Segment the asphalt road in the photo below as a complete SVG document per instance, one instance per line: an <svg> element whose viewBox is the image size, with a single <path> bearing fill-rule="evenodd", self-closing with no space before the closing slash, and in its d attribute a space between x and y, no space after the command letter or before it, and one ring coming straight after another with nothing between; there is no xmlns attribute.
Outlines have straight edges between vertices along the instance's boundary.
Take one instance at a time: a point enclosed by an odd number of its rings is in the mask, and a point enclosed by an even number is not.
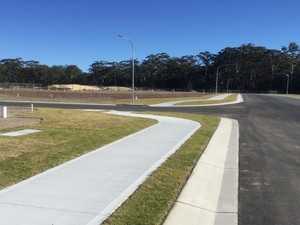
<svg viewBox="0 0 300 225"><path fill-rule="evenodd" d="M246 105L243 114L234 116L239 120L240 126L240 146L239 199L239 224L242 225L254 224L259 225L292 225L300 224L300 218L299 214L300 204L300 100L281 97L276 97L252 95L245 96Z"/></svg>
<svg viewBox="0 0 300 225"><path fill-rule="evenodd" d="M108 109L130 111L174 111L195 113L210 114L237 119L240 127L239 178L239 225L293 225L300 224L299 210L300 206L300 99L260 95L252 95L243 95L245 102L241 104L213 107L186 107L166 108L168 107L155 108L144 106L124 106L126 105L110 106L65 104L47 103L35 104L35 107L82 108L97 109ZM0 105L22 105L22 103L7 103L0 102ZM25 105L29 106L27 102Z"/></svg>

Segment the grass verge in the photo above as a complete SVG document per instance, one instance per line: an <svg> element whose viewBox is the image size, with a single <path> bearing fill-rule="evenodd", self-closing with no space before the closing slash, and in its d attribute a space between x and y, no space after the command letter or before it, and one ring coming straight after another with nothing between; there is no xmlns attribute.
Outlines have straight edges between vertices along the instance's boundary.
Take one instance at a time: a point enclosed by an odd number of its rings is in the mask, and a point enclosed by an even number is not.
<svg viewBox="0 0 300 225"><path fill-rule="evenodd" d="M41 172L70 160L95 149L129 135L156 123L156 121L147 119L117 116L104 114L97 112L86 112L78 110L48 109L38 109L31 113L27 113L26 117L42 118L42 123L38 125L24 126L11 129L1 129L0 133L8 132L28 128L40 129L43 132L17 137L8 137L0 136L0 189L4 188Z"/></svg>
<svg viewBox="0 0 300 225"><path fill-rule="evenodd" d="M287 94L289 95L284 94L280 94L280 96L288 97L299 98L300 100L300 94Z"/></svg>
<svg viewBox="0 0 300 225"><path fill-rule="evenodd" d="M200 97L182 97L162 98L144 98L136 99L133 104L149 105L153 104L157 104L167 102L181 100L203 100L216 96L216 94L207 94ZM74 99L60 98L58 97L45 99L41 98L36 98L33 100L29 98L16 98L11 97L7 99L1 99L3 100L22 101L29 101L33 103L41 101L52 102L64 102L75 103L82 102L83 100L78 99ZM130 98L128 99L108 100L106 100L100 99L96 101L93 99L85 99L84 98L84 103L91 104L132 104L132 100Z"/></svg>
<svg viewBox="0 0 300 225"><path fill-rule="evenodd" d="M63 102L76 103L99 104L132 104L131 95L131 91L94 91L90 92L80 91L52 91L26 90L12 90L7 93L0 90L0 100L23 101L28 101L33 103L41 101L44 102ZM195 99L203 99L208 98L214 96L213 94L209 94L186 92L179 92L145 91L136 91L135 94L138 98L135 102L135 104L155 104L170 101L186 99L188 100Z"/></svg>
<svg viewBox="0 0 300 225"><path fill-rule="evenodd" d="M213 100L201 101L185 102L179 103L175 105L181 106L180 105L182 106L187 105L203 105L214 104L227 103L232 102L237 100L238 94L232 94L222 100Z"/></svg>
<svg viewBox="0 0 300 225"><path fill-rule="evenodd" d="M165 98L154 98L138 99L134 101L134 104L142 104L147 105L158 104L166 102L176 101L187 100L203 100L216 96L215 94L209 94L199 97L189 97ZM132 104L132 100L127 100L129 99L124 100L118 100L112 101L109 103L120 104Z"/></svg>
<svg viewBox="0 0 300 225"><path fill-rule="evenodd" d="M216 129L219 122L218 118L210 116L204 116L196 114L168 113L150 113L161 115L179 117L189 119L200 122L202 126L199 130L195 132L193 136L187 141L164 163L144 182L132 196L103 223L104 225L147 224L161 224L164 220L176 200L199 158L206 147L211 137Z"/></svg>

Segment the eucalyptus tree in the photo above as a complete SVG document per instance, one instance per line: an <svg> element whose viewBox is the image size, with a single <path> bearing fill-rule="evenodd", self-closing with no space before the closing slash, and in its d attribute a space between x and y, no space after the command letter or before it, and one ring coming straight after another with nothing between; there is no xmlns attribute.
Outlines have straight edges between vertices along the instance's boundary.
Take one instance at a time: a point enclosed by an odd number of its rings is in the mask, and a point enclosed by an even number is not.
<svg viewBox="0 0 300 225"><path fill-rule="evenodd" d="M123 60L117 64L118 71L117 75L117 79L118 85L122 86L131 87L132 83L132 60ZM135 69L136 71L140 68L137 65L137 60L134 60L135 65ZM135 79L140 75L136 72L135 74Z"/></svg>
<svg viewBox="0 0 300 225"><path fill-rule="evenodd" d="M52 72L50 67L46 65L39 65L35 68L34 72L36 73L36 78L37 76L36 82L40 83L45 87L53 83Z"/></svg>
<svg viewBox="0 0 300 225"><path fill-rule="evenodd" d="M205 76L207 76L209 68L211 67L214 62L216 55L213 54L208 51L203 51L205 52L201 52L196 56L199 58L200 64L201 65L205 67Z"/></svg>
<svg viewBox="0 0 300 225"><path fill-rule="evenodd" d="M92 85L97 85L102 86L104 85L109 73L110 67L110 63L106 61L96 61L92 64L91 64L89 69L90 75L89 79Z"/></svg>
<svg viewBox="0 0 300 225"><path fill-rule="evenodd" d="M152 54L147 56L145 60L141 63L141 71L142 75L141 81L143 85L151 88L165 88L165 84L168 79L168 75L167 70L169 68L168 65L170 61L171 57L168 54L164 53L159 53L157 54Z"/></svg>
<svg viewBox="0 0 300 225"><path fill-rule="evenodd" d="M219 52L215 60L215 67L222 65L236 65L234 66L226 66L222 67L221 73L224 74L219 78L225 84L224 79L230 79L236 89L255 91L256 90L267 90L270 86L270 76L272 68L267 49L265 47L257 46L250 44L246 44L236 48L226 48ZM277 65L273 59L274 70Z"/></svg>
<svg viewBox="0 0 300 225"><path fill-rule="evenodd" d="M224 89L230 84L231 89L241 90L256 91L278 90L283 92L286 88L285 84L286 74L290 75L290 92L300 92L300 48L297 43L292 42L286 47L282 47L281 51L274 49L269 49L251 44L245 44L238 47L228 47L223 49L217 54L213 54L208 51L200 52L197 56L190 55L179 57L171 57L166 53L161 53L148 55L141 63L135 60L136 77L135 78L136 86L158 89L192 90L213 89L216 81L216 73L218 70L220 88ZM55 66L40 65L39 62L34 60L24 61L20 58L14 59L4 59L0 60L0 82L23 83L40 83L44 86L57 83L68 83L89 84L102 86L106 85L131 86L132 79L131 74L132 69L131 60L127 60L119 62L96 61L90 65L89 73L84 73L75 65Z"/></svg>
<svg viewBox="0 0 300 225"><path fill-rule="evenodd" d="M85 82L84 75L84 74L80 68L76 65L66 65L65 68L65 73L67 80L68 83L81 83Z"/></svg>
<svg viewBox="0 0 300 225"><path fill-rule="evenodd" d="M283 46L282 48L282 52L287 56L287 65L286 72L290 77L291 91L298 92L299 94L300 90L299 86L300 84L300 48L298 44L294 42L291 42L288 46L288 47Z"/></svg>
<svg viewBox="0 0 300 225"><path fill-rule="evenodd" d="M40 80L41 73L40 75L37 71L37 67L40 65L38 61L32 60L28 60L30 61L25 61L23 62L23 66L21 70L22 75L24 80L22 81L25 83L41 83Z"/></svg>
<svg viewBox="0 0 300 225"><path fill-rule="evenodd" d="M8 82L12 83L23 82L22 74L21 73L21 69L23 68L24 64L22 58L16 58L14 59L4 59L0 61L1 69L1 74L0 76L1 80L0 82Z"/></svg>
<svg viewBox="0 0 300 225"><path fill-rule="evenodd" d="M288 47L283 46L282 48L282 52L283 52L288 56L289 60L290 68L289 67L289 72L292 76L293 75L295 68L299 63L300 57L300 48L298 44L294 42L291 42Z"/></svg>
<svg viewBox="0 0 300 225"><path fill-rule="evenodd" d="M173 88L177 88L190 91L195 89L197 85L199 79L200 81L199 72L199 66L197 66L197 62L198 60L196 56L189 55L178 58L174 58L175 61L177 61L176 66L177 64L177 69L175 72L175 80L176 82Z"/></svg>
<svg viewBox="0 0 300 225"><path fill-rule="evenodd" d="M50 79L50 84L65 84L69 83L69 78L68 78L66 73L65 72L65 67L60 65L55 65L50 68L50 76L49 81Z"/></svg>
<svg viewBox="0 0 300 225"><path fill-rule="evenodd" d="M240 69L243 64L243 60L245 56L243 52L240 48L227 47L219 52L215 57L213 67L215 72L214 77L214 83L216 78L216 73L219 72L218 74L218 78L219 82L218 83L222 86L219 88L223 89L227 88L229 82L229 80L233 89L240 89L243 85L245 77L246 78L245 74L241 73L237 73L241 70Z"/></svg>

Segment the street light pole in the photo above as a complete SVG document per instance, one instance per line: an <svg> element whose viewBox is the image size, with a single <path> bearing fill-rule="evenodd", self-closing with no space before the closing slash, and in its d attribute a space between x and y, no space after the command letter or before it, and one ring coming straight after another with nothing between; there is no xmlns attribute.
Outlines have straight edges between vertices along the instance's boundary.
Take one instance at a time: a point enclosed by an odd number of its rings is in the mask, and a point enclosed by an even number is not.
<svg viewBox="0 0 300 225"><path fill-rule="evenodd" d="M290 93L289 92L289 75L288 74L284 74L287 76L287 81L286 94Z"/></svg>
<svg viewBox="0 0 300 225"><path fill-rule="evenodd" d="M132 102L134 102L135 95L134 92L135 87L134 76L135 78L134 69L134 46L131 40L128 38L124 36L119 34L118 36L125 39L130 42L132 49Z"/></svg>
<svg viewBox="0 0 300 225"><path fill-rule="evenodd" d="M218 91L218 84L219 70L220 68L226 66L230 66L235 65L236 67L236 64L224 64L219 66L218 65L216 77L215 92L217 95Z"/></svg>
<svg viewBox="0 0 300 225"><path fill-rule="evenodd" d="M229 87L230 79L228 79L227 82L227 93L229 93Z"/></svg>

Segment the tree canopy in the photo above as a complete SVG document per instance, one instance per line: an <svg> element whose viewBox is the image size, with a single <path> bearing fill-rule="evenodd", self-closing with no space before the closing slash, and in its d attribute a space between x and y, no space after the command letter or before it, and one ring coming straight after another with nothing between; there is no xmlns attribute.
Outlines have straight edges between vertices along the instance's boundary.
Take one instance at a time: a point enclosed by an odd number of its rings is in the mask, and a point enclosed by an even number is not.
<svg viewBox="0 0 300 225"><path fill-rule="evenodd" d="M191 55L179 57L172 57L165 53L152 54L148 56L142 61L135 60L136 78L135 82L136 86L151 89L177 90L188 91L194 90L199 91L205 90L213 91L215 87L216 75L217 68L219 68L219 76L218 89L224 91L228 89L235 91L257 92L273 90L281 92L285 92L287 75L289 76L290 85L289 92L300 93L300 48L297 43L292 42L287 46L283 46L281 50L269 49L251 44L245 44L238 47L228 47L215 54L213 54L208 51L200 52L197 56ZM101 60L93 62L90 66L88 72L84 72L75 65L67 65L63 66L59 65L52 66L42 65L36 60L25 61L20 58L14 59L4 59L0 60L0 83L39 83L45 86L53 84L65 84L69 83L86 84L102 86L131 86L131 60L116 62L110 62Z"/></svg>

